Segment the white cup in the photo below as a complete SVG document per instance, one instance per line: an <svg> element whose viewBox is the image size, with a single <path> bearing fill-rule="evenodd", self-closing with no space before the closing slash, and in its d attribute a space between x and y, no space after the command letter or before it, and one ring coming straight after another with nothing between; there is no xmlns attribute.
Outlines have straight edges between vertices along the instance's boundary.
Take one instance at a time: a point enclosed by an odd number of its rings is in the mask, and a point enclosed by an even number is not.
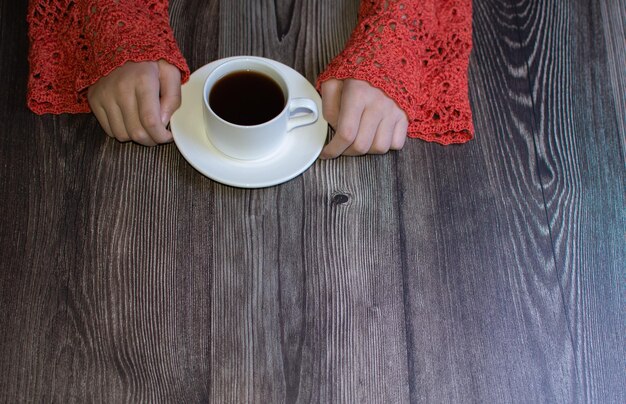
<svg viewBox="0 0 626 404"><path fill-rule="evenodd" d="M314 100L307 98L291 98L288 86L281 72L271 64L262 60L245 57L241 57L226 61L214 69L206 79L203 92L203 113L206 133L209 140L216 148L226 155L237 159L246 160L260 159L269 156L279 150L288 133L298 127L312 124L317 121L319 115L317 105ZM260 124L247 126L235 124L223 119L214 112L209 103L209 96L215 84L222 78L229 74L243 71L250 71L260 73L270 77L282 90L285 102L285 106L280 113L268 121Z"/></svg>

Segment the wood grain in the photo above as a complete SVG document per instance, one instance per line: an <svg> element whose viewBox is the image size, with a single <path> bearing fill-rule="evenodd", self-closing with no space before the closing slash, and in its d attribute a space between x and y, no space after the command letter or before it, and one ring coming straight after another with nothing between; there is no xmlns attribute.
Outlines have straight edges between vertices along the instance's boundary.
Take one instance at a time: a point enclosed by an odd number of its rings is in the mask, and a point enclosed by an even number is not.
<svg viewBox="0 0 626 404"><path fill-rule="evenodd" d="M316 162L306 173L284 185L260 190L244 190L218 185L195 171L172 145L150 148L109 140L91 115L35 116L24 107L27 71L26 4L0 0L0 138L0 402L385 402L575 402L625 402L623 281L625 256L623 86L623 1L474 0L474 48L469 76L477 139L466 145L445 147L413 140L400 153ZM170 10L176 37L193 71L218 57L247 54L270 57L295 68L312 81L346 42L356 20L358 0L172 0Z"/></svg>
<svg viewBox="0 0 626 404"><path fill-rule="evenodd" d="M607 63L607 68L609 72L610 82L610 88L613 94L614 101L617 119L617 126L619 130L623 159L626 160L626 73L623 67L626 66L626 32L625 28L626 14L626 0L604 0L600 2L601 22L605 44Z"/></svg>
<svg viewBox="0 0 626 404"><path fill-rule="evenodd" d="M601 7L594 1L578 1L563 7L559 1L529 1L522 5L530 12L520 16L523 50L528 59L535 134L539 170L556 262L574 345L576 366L583 401L596 402L622 402L626 400L626 392L623 387L625 358L624 339L626 316L622 300L625 264L626 206L624 187L626 181L622 134L618 121L624 119L623 105L616 103L611 83L620 83L626 74L622 66L615 80L611 80L609 57L613 56L604 45L619 38L603 38ZM555 42L561 46L549 46Z"/></svg>
<svg viewBox="0 0 626 404"><path fill-rule="evenodd" d="M388 164L347 159L335 162L318 163L302 176L280 187L263 190L243 191L221 186L216 187L217 208L214 232L216 239L213 299L212 387L211 402L404 402L408 401L403 305L400 291L401 283L394 229L392 186L375 174L388 169ZM333 2L251 2L225 3L220 22L228 34L220 38L220 56L251 54L274 58L295 67L312 78L319 72L318 62L297 50L330 41L312 29L319 25L315 17L327 22L342 10ZM331 40L334 44L344 42L352 27L345 23L342 35ZM287 15L292 15L289 25L280 19ZM256 24L259 18L266 23Z"/></svg>
<svg viewBox="0 0 626 404"><path fill-rule="evenodd" d="M474 50L470 65L471 97L476 128L476 140L461 147L436 147L424 144L412 144L398 156L398 175L404 255L405 296L413 379L412 400L417 402L575 402L577 397L576 372L568 326L552 251L533 141L532 103L530 99L526 61L517 50L520 45L516 26L517 12L508 1L474 2ZM414 170L419 161L426 169Z"/></svg>
<svg viewBox="0 0 626 404"><path fill-rule="evenodd" d="M0 208L3 220L0 229L0 297L2 305L0 312L0 360L2 364L0 387L2 401L33 400L65 393L63 383L54 376L68 374L68 368L61 349L67 348L64 303L67 292L67 275L59 263L62 244L62 220L56 208L62 200L62 184L47 181L46 174L57 175L63 173L54 157L55 153L48 153L33 142L32 133L38 130L43 124L34 120L24 108L25 80L6 80L21 71L17 77L26 78L28 45L24 18L27 6L3 2L0 8L1 54L0 72L4 78L0 95L0 114L3 124L0 154L2 201Z"/></svg>

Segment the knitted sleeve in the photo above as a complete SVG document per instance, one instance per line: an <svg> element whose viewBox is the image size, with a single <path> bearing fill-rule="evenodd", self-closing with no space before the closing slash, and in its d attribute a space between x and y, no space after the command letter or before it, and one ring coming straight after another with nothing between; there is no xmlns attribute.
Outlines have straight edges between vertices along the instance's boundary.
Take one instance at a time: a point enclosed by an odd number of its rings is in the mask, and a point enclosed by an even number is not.
<svg viewBox="0 0 626 404"><path fill-rule="evenodd" d="M128 61L136 62L163 59L181 69L183 81L188 79L189 69L176 43L169 23L168 0L29 0L28 17L30 42L29 57L30 70L28 84L27 105L36 113L90 112L85 90L100 78Z"/></svg>
<svg viewBox="0 0 626 404"><path fill-rule="evenodd" d="M472 42L472 9L471 0L361 0L358 23L345 48L329 65L318 79L318 89L322 82L331 78L343 79L352 78L366 81L382 90L406 112L410 122L408 136L444 144L463 143L473 138L473 127L468 95L468 84L467 71Z"/></svg>

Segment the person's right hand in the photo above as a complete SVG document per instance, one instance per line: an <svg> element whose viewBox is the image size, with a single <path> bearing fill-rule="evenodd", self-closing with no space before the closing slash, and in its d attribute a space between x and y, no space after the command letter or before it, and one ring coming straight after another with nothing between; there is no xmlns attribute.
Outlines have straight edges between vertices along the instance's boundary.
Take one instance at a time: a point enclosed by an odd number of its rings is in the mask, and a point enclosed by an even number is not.
<svg viewBox="0 0 626 404"><path fill-rule="evenodd" d="M175 110L181 105L181 74L178 68L162 60L152 62L128 62L100 79L88 89L88 102L94 114L107 134L122 142L133 141L147 146L151 146L172 141L172 135L166 126Z"/></svg>

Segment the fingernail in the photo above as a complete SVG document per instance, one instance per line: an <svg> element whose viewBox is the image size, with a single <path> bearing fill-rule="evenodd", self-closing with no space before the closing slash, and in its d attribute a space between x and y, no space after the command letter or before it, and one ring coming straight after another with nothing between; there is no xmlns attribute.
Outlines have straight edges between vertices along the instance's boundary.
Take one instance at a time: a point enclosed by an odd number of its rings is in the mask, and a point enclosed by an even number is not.
<svg viewBox="0 0 626 404"><path fill-rule="evenodd" d="M161 117L161 118L163 125L167 125L169 121L169 119L168 114L164 113L163 113Z"/></svg>

